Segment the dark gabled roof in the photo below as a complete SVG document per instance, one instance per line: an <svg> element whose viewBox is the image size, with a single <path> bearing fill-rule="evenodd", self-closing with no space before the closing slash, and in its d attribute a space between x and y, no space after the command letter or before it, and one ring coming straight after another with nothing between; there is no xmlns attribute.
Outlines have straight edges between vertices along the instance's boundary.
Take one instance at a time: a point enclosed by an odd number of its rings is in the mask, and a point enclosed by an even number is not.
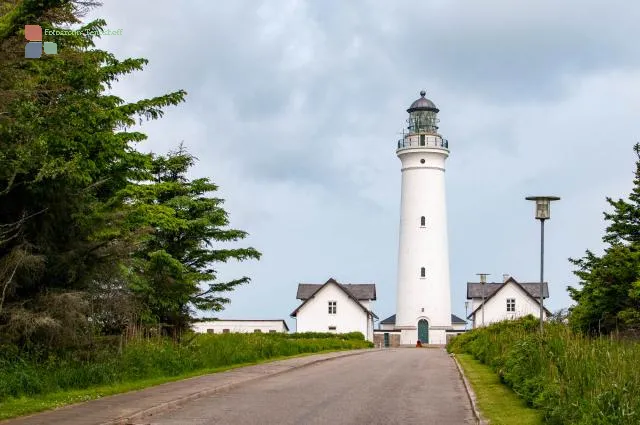
<svg viewBox="0 0 640 425"><path fill-rule="evenodd" d="M331 277L328 281L321 285L314 285L317 286L316 290L312 293L291 313L290 317L296 317L298 311L321 290L321 289L330 284L335 284L351 299L359 306L368 314L372 315L373 317L378 318L378 316L370 310L363 306L357 298L345 287L349 285L345 285L341 284ZM364 298L361 300L366 300L375 299L375 286L373 283L373 294L374 298ZM299 284L298 293L300 295L300 286L310 284ZM361 286L359 285L350 285L353 286Z"/></svg>
<svg viewBox="0 0 640 425"><path fill-rule="evenodd" d="M396 316L395 314L380 322L380 325L388 325L386 324L394 325L396 322ZM467 323L466 320L462 319L457 316L453 314L451 314L451 322L454 323Z"/></svg>
<svg viewBox="0 0 640 425"><path fill-rule="evenodd" d="M540 304L539 295L540 291L539 290L540 283L533 282L521 283L517 282L514 278L510 277L510 278L494 287L491 295L487 295L486 291L485 293L486 299L485 297L484 303L486 303L501 290L500 289L507 285L508 283L512 283L520 287L525 293L529 297L538 304ZM470 318L482 307L483 303L481 302L476 309L471 312L466 318ZM544 282L544 298L548 298L548 286L546 282ZM546 313L550 315L552 314L547 308L543 306ZM537 291L531 291L537 285L538 289ZM531 293L533 292L538 296L536 297ZM469 283L468 284L468 294L469 292ZM478 298L482 298L482 294L481 296ZM484 285L488 285L488 283Z"/></svg>
<svg viewBox="0 0 640 425"><path fill-rule="evenodd" d="M376 289L375 284L339 284L345 289L356 299L362 301L376 300ZM313 284L299 283L296 298L303 301L313 296L324 284Z"/></svg>
<svg viewBox="0 0 640 425"><path fill-rule="evenodd" d="M505 282L487 282L485 285L485 298L488 298L494 295L505 283L510 282L516 283L520 286L532 297L539 299L540 295L540 282L517 282L513 277L509 277ZM467 299L482 298L482 284L479 282L467 282ZM549 298L548 287L548 283L544 281L544 298Z"/></svg>

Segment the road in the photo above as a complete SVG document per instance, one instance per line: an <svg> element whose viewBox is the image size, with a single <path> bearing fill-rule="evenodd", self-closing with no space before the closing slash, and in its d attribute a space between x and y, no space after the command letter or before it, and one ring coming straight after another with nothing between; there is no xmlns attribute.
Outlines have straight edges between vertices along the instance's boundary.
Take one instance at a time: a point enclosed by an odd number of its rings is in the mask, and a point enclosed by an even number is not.
<svg viewBox="0 0 640 425"><path fill-rule="evenodd" d="M172 411L134 423L148 425L211 425L215 424L234 425L327 425L410 424L459 425L475 423L470 404L453 360L441 349L388 349L350 357L340 358L258 380L248 382L224 392L192 401Z"/></svg>

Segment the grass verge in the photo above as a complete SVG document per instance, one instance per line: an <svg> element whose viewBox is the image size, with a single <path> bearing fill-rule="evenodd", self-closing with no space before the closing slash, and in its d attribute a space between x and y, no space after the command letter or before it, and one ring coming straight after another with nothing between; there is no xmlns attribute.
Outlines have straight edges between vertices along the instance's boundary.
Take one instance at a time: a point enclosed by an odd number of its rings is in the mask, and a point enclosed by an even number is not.
<svg viewBox="0 0 640 425"><path fill-rule="evenodd" d="M469 354L482 363L490 367L503 383L510 388L531 407L543 413L545 423L556 425L640 425L640 340L618 338L614 335L595 337L575 333L563 323L551 322L545 323L544 334L539 334L539 320L531 315L517 320L508 320L467 332L452 339L447 348L450 353Z"/></svg>
<svg viewBox="0 0 640 425"><path fill-rule="evenodd" d="M491 425L539 425L543 423L543 415L540 411L527 407L525 402L506 386L500 382L498 375L489 367L480 363L468 354L457 354L456 358L459 362L476 396L478 406L484 418L490 421Z"/></svg>
<svg viewBox="0 0 640 425"><path fill-rule="evenodd" d="M218 373L238 368L277 361L286 359L303 357L341 351L349 351L353 349L333 349L316 352L274 357L241 364L198 370L178 376L163 377L109 385L80 390L69 390L29 397L10 398L0 403L0 421L49 410L110 396L143 389L167 383L200 376L214 373Z"/></svg>

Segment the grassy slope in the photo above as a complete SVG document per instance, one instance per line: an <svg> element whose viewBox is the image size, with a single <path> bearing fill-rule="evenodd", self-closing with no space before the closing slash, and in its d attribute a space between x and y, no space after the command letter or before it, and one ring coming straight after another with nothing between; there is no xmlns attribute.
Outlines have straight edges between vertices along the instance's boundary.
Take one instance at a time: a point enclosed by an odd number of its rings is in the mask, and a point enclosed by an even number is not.
<svg viewBox="0 0 640 425"><path fill-rule="evenodd" d="M318 352L276 357L247 363L222 367L198 370L178 376L156 378L103 386L80 390L63 391L32 397L11 398L0 403L0 420L8 419L35 413L109 396L142 389L166 383L208 374L221 372L237 368L258 364L271 362L289 358L301 357L330 352L343 351L334 349Z"/></svg>
<svg viewBox="0 0 640 425"><path fill-rule="evenodd" d="M484 418L489 420L492 425L537 425L542 424L542 413L534 409L528 408L523 400L507 387L501 383L498 377L491 368L480 363L468 354L457 354L456 357L464 370L465 375L469 381L476 395L479 408Z"/></svg>
<svg viewBox="0 0 640 425"><path fill-rule="evenodd" d="M613 335L605 337L590 337L574 333L563 324L547 323L542 338L539 332L537 319L531 316L517 320L501 322L460 335L453 339L448 347L449 352L469 354L492 369L508 387L513 389L527 404L542 412L546 423L561 425L640 425L640 341L618 339Z"/></svg>

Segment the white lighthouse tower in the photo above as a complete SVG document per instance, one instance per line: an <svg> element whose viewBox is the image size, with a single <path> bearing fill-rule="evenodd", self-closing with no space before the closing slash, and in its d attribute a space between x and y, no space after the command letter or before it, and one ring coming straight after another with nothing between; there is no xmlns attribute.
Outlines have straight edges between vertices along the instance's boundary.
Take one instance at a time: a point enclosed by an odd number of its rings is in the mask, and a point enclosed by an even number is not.
<svg viewBox="0 0 640 425"><path fill-rule="evenodd" d="M438 132L438 109L434 103L425 97L425 91L420 91L420 98L409 106L408 130L398 144L396 153L402 164L401 208L400 219L397 300L395 328L400 331L400 345L415 345L418 340L426 344L446 344L446 331L452 329L451 318L449 262L445 184L445 163L449 154L448 143Z"/></svg>

